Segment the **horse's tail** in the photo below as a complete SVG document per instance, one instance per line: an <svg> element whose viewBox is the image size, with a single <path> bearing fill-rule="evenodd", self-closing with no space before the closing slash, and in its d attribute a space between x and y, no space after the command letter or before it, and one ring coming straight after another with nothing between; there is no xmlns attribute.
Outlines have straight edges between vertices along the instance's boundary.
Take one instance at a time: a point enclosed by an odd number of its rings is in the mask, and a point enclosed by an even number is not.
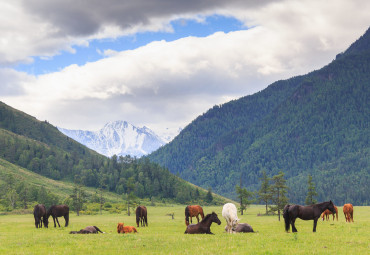
<svg viewBox="0 0 370 255"><path fill-rule="evenodd" d="M97 226L93 226L97 231L101 233L105 233L106 232L102 232Z"/></svg>
<svg viewBox="0 0 370 255"><path fill-rule="evenodd" d="M188 227L189 223L189 218L190 214L189 211L189 207L187 206L185 210L185 223Z"/></svg>
<svg viewBox="0 0 370 255"><path fill-rule="evenodd" d="M290 224L289 209L290 205L289 204L285 206L283 211L283 215L285 223L285 229L287 233L290 229Z"/></svg>
<svg viewBox="0 0 370 255"><path fill-rule="evenodd" d="M204 213L202 207L200 207L200 213L203 220L204 218Z"/></svg>
<svg viewBox="0 0 370 255"><path fill-rule="evenodd" d="M146 213L144 216L145 225L148 226L147 217Z"/></svg>

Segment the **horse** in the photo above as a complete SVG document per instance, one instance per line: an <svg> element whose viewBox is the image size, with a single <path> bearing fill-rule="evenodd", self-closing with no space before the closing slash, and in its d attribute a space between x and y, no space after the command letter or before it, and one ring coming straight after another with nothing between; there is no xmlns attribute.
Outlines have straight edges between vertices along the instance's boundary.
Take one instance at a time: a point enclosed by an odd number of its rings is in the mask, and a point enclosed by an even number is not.
<svg viewBox="0 0 370 255"><path fill-rule="evenodd" d="M142 224L140 225L145 227L145 225L148 226L147 219L147 208L144 206L138 206L136 209L136 219L137 227L139 227L139 223L141 223Z"/></svg>
<svg viewBox="0 0 370 255"><path fill-rule="evenodd" d="M132 226L124 226L124 223L118 223L117 228L117 232L120 233L133 233L131 232L135 233L137 232L136 228Z"/></svg>
<svg viewBox="0 0 370 255"><path fill-rule="evenodd" d="M231 203L227 203L223 206L222 215L225 219L227 224L226 228L228 233L233 233L239 222L239 218L237 216L237 209L235 205Z"/></svg>
<svg viewBox="0 0 370 255"><path fill-rule="evenodd" d="M187 227L189 224L189 218L190 216L190 221L192 224L192 217L196 217L199 224L199 217L197 216L201 215L203 221L204 217L204 215L202 207L198 205L188 205L185 209L185 222Z"/></svg>
<svg viewBox="0 0 370 255"><path fill-rule="evenodd" d="M94 226L87 226L86 228L82 229L79 231L71 231L70 234L98 234L100 231L100 233L104 233L106 232L102 232L98 227Z"/></svg>
<svg viewBox="0 0 370 255"><path fill-rule="evenodd" d="M323 222L325 218L328 222L329 216L330 214L331 216L331 213L333 216L333 222L335 218L335 216L336 214L336 218L338 222L338 208L335 206L334 205L335 210L335 214L333 214L332 213L330 210L326 209L322 214L321 217Z"/></svg>
<svg viewBox="0 0 370 255"><path fill-rule="evenodd" d="M349 203L348 204L344 204L343 208L343 212L346 219L346 222L351 222L351 219L353 223L353 205Z"/></svg>
<svg viewBox="0 0 370 255"><path fill-rule="evenodd" d="M35 205L33 213L34 214L35 224L36 228L42 228L42 224L44 221L44 227L48 228L48 222L46 216L46 209L44 205L42 204L39 204Z"/></svg>
<svg viewBox="0 0 370 255"><path fill-rule="evenodd" d="M65 227L67 227L69 222L69 207L66 205L53 205L48 209L47 214L47 220L50 216L50 214L53 218L54 223L54 227L56 227L56 222L57 222L59 227L60 227L59 220L58 222L58 217L62 217L63 216L65 220Z"/></svg>
<svg viewBox="0 0 370 255"><path fill-rule="evenodd" d="M284 208L283 212L283 216L285 221L285 229L287 233L290 229L290 225L292 225L292 230L293 232L297 232L297 230L295 226L295 221L298 217L299 218L303 220L314 220L313 228L313 232L317 232L316 231L317 222L321 215L324 210L328 209L333 213L335 213L334 203L330 199L330 201L320 203L306 206L296 205L291 205L287 204Z"/></svg>
<svg viewBox="0 0 370 255"><path fill-rule="evenodd" d="M202 221L196 224L191 224L187 226L187 229L186 229L184 234L214 234L210 231L210 227L213 222L217 223L219 226L221 223L221 222L215 212L212 212L212 213L205 216L202 220Z"/></svg>
<svg viewBox="0 0 370 255"><path fill-rule="evenodd" d="M240 223L236 226L235 231L235 232L240 233L256 233L251 226L252 225L250 225L246 223ZM225 230L227 233L227 226L225 226Z"/></svg>

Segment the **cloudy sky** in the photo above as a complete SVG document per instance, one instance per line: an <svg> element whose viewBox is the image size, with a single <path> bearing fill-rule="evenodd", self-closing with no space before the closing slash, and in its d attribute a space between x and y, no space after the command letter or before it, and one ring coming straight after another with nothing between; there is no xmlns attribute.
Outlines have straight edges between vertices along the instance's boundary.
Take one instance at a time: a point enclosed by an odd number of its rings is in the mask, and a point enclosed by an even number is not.
<svg viewBox="0 0 370 255"><path fill-rule="evenodd" d="M54 125L71 129L98 130L108 121L125 120L137 126L146 126L159 133L185 126L213 106L262 90L274 81L300 75L322 67L330 62L366 31L370 24L370 0L285 0L281 1L259 0L137 0L133 1L117 0L13 0L0 2L0 100L41 120L46 120Z"/></svg>

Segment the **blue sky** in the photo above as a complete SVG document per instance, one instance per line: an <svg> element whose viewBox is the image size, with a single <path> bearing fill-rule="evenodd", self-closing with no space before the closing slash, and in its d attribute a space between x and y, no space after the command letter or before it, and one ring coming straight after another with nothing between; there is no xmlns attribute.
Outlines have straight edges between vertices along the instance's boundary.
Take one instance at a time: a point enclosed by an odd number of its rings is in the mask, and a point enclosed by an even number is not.
<svg viewBox="0 0 370 255"><path fill-rule="evenodd" d="M35 56L32 63L20 64L15 67L16 70L26 72L33 75L37 75L54 72L58 71L72 64L83 65L89 62L94 62L105 57L103 53L106 50L121 51L132 50L148 44L154 41L159 41L164 40L168 42L191 36L194 37L206 37L220 31L227 33L233 31L237 31L247 29L241 21L233 17L227 17L219 15L214 15L206 17L203 21L183 19L175 20L170 22L173 31L151 32L142 32L131 35L123 36L116 38L97 39L89 40L88 46L73 46L75 52L65 51L61 51L56 55L49 58Z"/></svg>
<svg viewBox="0 0 370 255"><path fill-rule="evenodd" d="M262 90L275 81L301 75L320 68L333 60L337 54L345 50L368 29L370 22L370 1L360 0L300 0L245 0L191 0L187 1L139 0L129 2L118 0L31 0L0 1L0 80L0 101L42 120L46 120L56 126L70 129L97 130L103 127L107 122L123 120L140 127L145 125L161 135L176 135L178 130L212 107Z"/></svg>

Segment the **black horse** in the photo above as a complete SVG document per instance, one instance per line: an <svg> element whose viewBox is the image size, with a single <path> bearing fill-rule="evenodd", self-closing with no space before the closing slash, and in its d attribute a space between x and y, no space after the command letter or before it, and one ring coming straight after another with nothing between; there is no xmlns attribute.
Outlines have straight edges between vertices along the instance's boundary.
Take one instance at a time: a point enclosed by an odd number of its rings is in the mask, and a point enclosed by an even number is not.
<svg viewBox="0 0 370 255"><path fill-rule="evenodd" d="M47 220L50 216L50 214L53 218L54 223L54 227L56 227L56 222L57 222L59 227L60 227L59 220L58 222L58 217L62 217L63 216L65 220L65 227L67 227L69 222L69 207L66 205L54 205L50 207L47 212Z"/></svg>
<svg viewBox="0 0 370 255"><path fill-rule="evenodd" d="M327 209L331 211L333 213L335 213L334 203L330 200L330 201L307 206L295 205L289 205L289 204L285 206L283 211L283 215L285 222L285 228L287 232L288 232L290 228L290 223L292 226L292 230L293 232L297 232L297 230L295 226L295 222L296 218L299 218L303 220L314 220L313 231L313 232L317 232L316 231L317 222L321 215L323 211Z"/></svg>
<svg viewBox="0 0 370 255"><path fill-rule="evenodd" d="M192 224L188 225L186 230L185 233L186 234L214 234L210 231L210 227L213 222L217 223L219 226L221 223L221 222L215 212L212 212L212 213L205 216L202 220L202 221L196 224Z"/></svg>
<svg viewBox="0 0 370 255"><path fill-rule="evenodd" d="M139 227L139 223L141 223L142 224L140 225L145 227L145 225L148 226L147 219L147 208L144 206L138 206L136 209L136 219L137 227Z"/></svg>
<svg viewBox="0 0 370 255"><path fill-rule="evenodd" d="M47 229L48 226L48 223L46 215L46 209L44 205L42 204L38 204L36 205L35 205L33 213L34 214L35 224L36 228L42 228L42 224L44 221L44 225Z"/></svg>

